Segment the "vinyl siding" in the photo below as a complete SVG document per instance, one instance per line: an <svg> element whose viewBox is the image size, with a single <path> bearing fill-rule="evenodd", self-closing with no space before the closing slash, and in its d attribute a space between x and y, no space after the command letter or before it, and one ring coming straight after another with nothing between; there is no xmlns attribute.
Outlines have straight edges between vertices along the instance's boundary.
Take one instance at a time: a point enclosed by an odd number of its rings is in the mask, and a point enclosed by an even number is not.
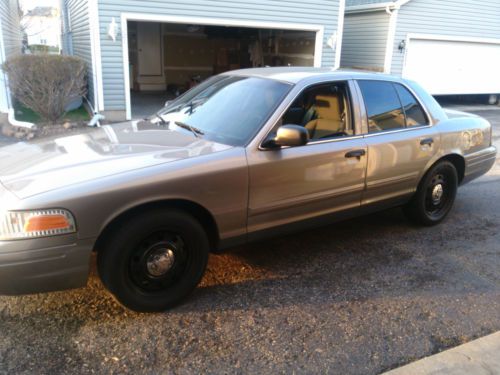
<svg viewBox="0 0 500 375"><path fill-rule="evenodd" d="M325 25L325 42L323 47L322 66L333 67L335 62L335 51L326 45L326 40L337 31L339 0L185 0L151 0L147 1L133 0L99 0L99 9L104 95L105 111L125 110L125 102L122 42L120 32L116 41L112 41L107 34L109 25L114 17L116 22L120 26L122 12L160 15L217 18L246 21L259 21Z"/></svg>
<svg viewBox="0 0 500 375"><path fill-rule="evenodd" d="M389 25L390 15L383 11L347 14L346 13L344 21L344 30L342 46L341 63L341 67L352 68L360 68L381 71L383 71L385 58L385 54Z"/></svg>
<svg viewBox="0 0 500 375"><path fill-rule="evenodd" d="M19 15L19 6L17 0L0 0L0 16L2 36L3 51L0 55L0 64L11 57L18 55L22 53L22 38ZM0 112L7 113L11 105L11 99L8 87L6 74L0 71Z"/></svg>
<svg viewBox="0 0 500 375"><path fill-rule="evenodd" d="M403 67L404 54L398 50L398 46L401 41L406 39L408 33L428 34L454 36L491 38L500 39L500 5L498 0L442 0L438 1L432 0L412 0L400 9L397 22L393 53L392 74L401 75Z"/></svg>
<svg viewBox="0 0 500 375"><path fill-rule="evenodd" d="M88 83L88 98L93 104L94 98L92 59L90 26L88 12L89 5L88 4L89 0L63 0L63 53L73 55L81 58L86 62L88 71L87 79Z"/></svg>
<svg viewBox="0 0 500 375"><path fill-rule="evenodd" d="M17 0L0 0L0 16L2 27L3 39L6 58L22 53L22 40L19 16L19 8Z"/></svg>

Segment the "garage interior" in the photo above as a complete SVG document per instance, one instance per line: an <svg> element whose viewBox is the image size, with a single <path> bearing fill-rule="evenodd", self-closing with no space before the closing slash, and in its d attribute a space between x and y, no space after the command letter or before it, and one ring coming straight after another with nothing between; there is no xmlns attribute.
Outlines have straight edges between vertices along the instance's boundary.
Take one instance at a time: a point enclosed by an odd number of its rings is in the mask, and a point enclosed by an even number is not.
<svg viewBox="0 0 500 375"><path fill-rule="evenodd" d="M231 70L255 67L274 66L314 66L316 31L304 31L197 25L128 21L129 67L132 109L132 118L145 118L160 109L166 101L174 98L208 77Z"/></svg>

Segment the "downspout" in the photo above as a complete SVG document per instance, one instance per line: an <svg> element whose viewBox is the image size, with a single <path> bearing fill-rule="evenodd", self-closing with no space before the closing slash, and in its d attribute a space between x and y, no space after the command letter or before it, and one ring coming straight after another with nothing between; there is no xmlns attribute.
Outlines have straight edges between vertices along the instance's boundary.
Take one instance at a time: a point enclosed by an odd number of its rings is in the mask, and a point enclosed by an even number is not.
<svg viewBox="0 0 500 375"><path fill-rule="evenodd" d="M343 39L343 35L345 16L346 0L340 0L339 5L339 12L337 30L337 38L335 48L335 57L334 70L340 69L341 61L342 45Z"/></svg>
<svg viewBox="0 0 500 375"><path fill-rule="evenodd" d="M386 44L386 48L384 60L384 73L391 73L393 54L395 37L396 29L397 18L400 7L398 3L390 4L385 7L386 13L390 16L389 25Z"/></svg>
<svg viewBox="0 0 500 375"><path fill-rule="evenodd" d="M87 96L84 96L84 98L87 103L93 114L93 115L92 119L88 122L87 126L94 127L99 127L101 126L100 121L104 120L105 116L97 112L92 105L91 101L89 100Z"/></svg>
<svg viewBox="0 0 500 375"><path fill-rule="evenodd" d="M14 127L19 127L31 129L36 129L36 125L34 123L22 121L19 121L15 119L15 111L12 107L8 109L8 122Z"/></svg>
<svg viewBox="0 0 500 375"><path fill-rule="evenodd" d="M90 32L92 67L94 98L94 104L91 103L88 97L84 97L92 112L93 116L87 125L93 127L100 127L100 121L105 119L105 116L98 112L103 109L104 106L101 87L102 85L102 70L100 55L100 39L99 20L99 16L97 0L90 0L88 3L88 12Z"/></svg>

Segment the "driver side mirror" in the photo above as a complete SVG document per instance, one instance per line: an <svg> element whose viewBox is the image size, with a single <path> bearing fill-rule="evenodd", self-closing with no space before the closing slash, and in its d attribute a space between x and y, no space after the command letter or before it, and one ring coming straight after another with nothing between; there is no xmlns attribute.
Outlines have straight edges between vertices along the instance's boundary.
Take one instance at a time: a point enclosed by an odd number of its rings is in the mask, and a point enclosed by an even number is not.
<svg viewBox="0 0 500 375"><path fill-rule="evenodd" d="M302 126L289 124L278 127L277 131L276 136L265 141L262 146L266 148L288 147L301 146L306 145L309 140L309 131Z"/></svg>

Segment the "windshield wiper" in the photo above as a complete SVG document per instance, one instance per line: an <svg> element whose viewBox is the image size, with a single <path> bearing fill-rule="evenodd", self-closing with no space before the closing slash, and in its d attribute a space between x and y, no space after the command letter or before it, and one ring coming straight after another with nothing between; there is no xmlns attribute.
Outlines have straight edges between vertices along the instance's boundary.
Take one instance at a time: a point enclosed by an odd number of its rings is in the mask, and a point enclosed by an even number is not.
<svg viewBox="0 0 500 375"><path fill-rule="evenodd" d="M189 124L178 121L175 121L175 124L180 127L191 131L195 136L197 138L199 138L200 135L204 135L204 132L197 128L190 125Z"/></svg>
<svg viewBox="0 0 500 375"><path fill-rule="evenodd" d="M161 125L167 125L167 123L164 119L159 113L155 113L155 115L160 121Z"/></svg>
<svg viewBox="0 0 500 375"><path fill-rule="evenodd" d="M207 99L208 98L203 97L201 98L195 98L185 105L186 108L189 108L189 114L192 114L196 108L197 107L203 104Z"/></svg>

